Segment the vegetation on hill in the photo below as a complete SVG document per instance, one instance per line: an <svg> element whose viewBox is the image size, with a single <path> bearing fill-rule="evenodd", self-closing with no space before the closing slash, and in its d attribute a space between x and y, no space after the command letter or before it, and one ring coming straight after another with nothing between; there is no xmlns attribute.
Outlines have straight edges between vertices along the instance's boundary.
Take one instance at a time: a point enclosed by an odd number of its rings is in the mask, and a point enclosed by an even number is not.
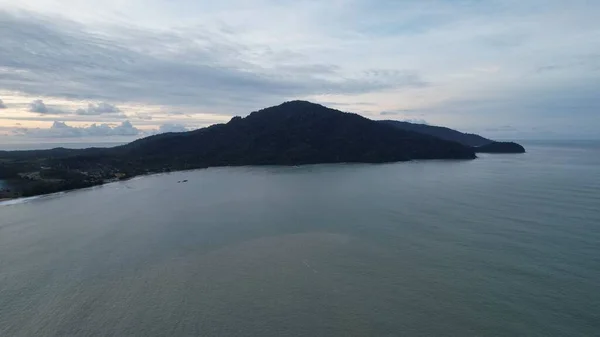
<svg viewBox="0 0 600 337"><path fill-rule="evenodd" d="M475 147L491 143L493 141L479 135L469 133L465 133L445 127L414 123L402 121L389 120L385 120L380 122L383 123L388 124L402 130L416 132L433 136L445 140L458 142L466 146Z"/></svg>
<svg viewBox="0 0 600 337"><path fill-rule="evenodd" d="M122 146L106 149L94 148L78 150L59 148L50 150L30 151L0 152L0 179L10 181L12 196L18 188L20 196L35 195L91 186L143 174L219 166L262 165L295 165L325 163L378 163L426 159L476 159L475 152L498 152L519 150L515 143L497 143L476 135L464 134L451 129L391 121L377 122L355 114L343 112L305 101L293 101L254 112L244 118L234 117L227 123L188 132L163 134L147 137Z"/></svg>

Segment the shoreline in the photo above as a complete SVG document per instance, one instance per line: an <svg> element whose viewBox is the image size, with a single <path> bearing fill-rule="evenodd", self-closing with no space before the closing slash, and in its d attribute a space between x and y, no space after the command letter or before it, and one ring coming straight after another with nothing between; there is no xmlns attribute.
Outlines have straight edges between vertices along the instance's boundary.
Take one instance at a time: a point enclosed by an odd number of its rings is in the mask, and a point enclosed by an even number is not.
<svg viewBox="0 0 600 337"><path fill-rule="evenodd" d="M421 159L401 161L373 163L359 162L318 163L310 164L288 165L233 165L211 166L161 172L152 172L135 175L121 179L106 181L85 187L57 191L49 193L11 198L6 198L0 199L0 206L7 202L31 199L56 195L77 191L82 191L116 183L124 182L147 177L172 174L173 173L187 172L204 170L214 168L232 168L255 167L287 167L310 166L336 164L354 164L381 165L399 163L422 162L453 161L470 161L480 158L478 157L471 159Z"/></svg>
<svg viewBox="0 0 600 337"><path fill-rule="evenodd" d="M211 167L205 167L207 168L188 169L179 171L163 172L156 172L136 175L122 179L111 181L107 181L90 186L86 187L70 189L63 190L50 193L41 194L28 196L24 196L12 198L4 198L0 199L0 206L2 206L6 203L12 201L22 201L24 200L41 198L64 194L70 192L90 190L107 185L119 183L138 179L146 177L156 176L169 174L181 172L201 170L206 169Z"/></svg>

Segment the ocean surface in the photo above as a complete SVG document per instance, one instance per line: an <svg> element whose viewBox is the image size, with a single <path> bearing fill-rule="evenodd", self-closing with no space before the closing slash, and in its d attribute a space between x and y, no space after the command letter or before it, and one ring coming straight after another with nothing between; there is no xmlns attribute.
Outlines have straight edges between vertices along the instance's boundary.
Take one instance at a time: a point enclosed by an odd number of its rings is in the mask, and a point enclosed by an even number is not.
<svg viewBox="0 0 600 337"><path fill-rule="evenodd" d="M525 143L527 155L482 155L474 161L426 161L379 165L321 165L297 167L263 167L217 168L145 177L86 190L38 198L6 202L0 206L0 336L470 336L598 336L600 332L600 142L547 143Z"/></svg>

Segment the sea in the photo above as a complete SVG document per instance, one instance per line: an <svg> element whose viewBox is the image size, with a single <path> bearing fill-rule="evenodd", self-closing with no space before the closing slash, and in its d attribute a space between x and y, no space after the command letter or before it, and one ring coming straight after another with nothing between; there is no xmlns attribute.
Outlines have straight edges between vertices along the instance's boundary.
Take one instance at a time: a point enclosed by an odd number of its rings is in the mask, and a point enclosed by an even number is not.
<svg viewBox="0 0 600 337"><path fill-rule="evenodd" d="M527 154L483 155L472 161L421 161L377 165L353 164L270 167L213 168L142 177L90 189L1 203L0 210L0 336L461 336L600 336L600 142L560 142L524 142Z"/></svg>

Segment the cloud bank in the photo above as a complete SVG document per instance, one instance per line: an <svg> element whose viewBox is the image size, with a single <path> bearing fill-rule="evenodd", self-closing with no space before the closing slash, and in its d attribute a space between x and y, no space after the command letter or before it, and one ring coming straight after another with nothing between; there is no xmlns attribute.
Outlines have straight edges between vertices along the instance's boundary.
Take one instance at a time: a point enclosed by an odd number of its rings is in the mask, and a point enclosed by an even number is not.
<svg viewBox="0 0 600 337"><path fill-rule="evenodd" d="M66 116L70 115L85 116L109 116L113 118L123 118L127 116L116 106L105 102L101 102L96 104L92 103L88 103L87 107L83 108L79 108L73 111L62 109L47 105L42 99L35 99L28 104L28 111L33 113L55 115L61 115Z"/></svg>
<svg viewBox="0 0 600 337"><path fill-rule="evenodd" d="M119 124L95 123L88 126L80 126L82 127L73 126L61 121L54 121L52 125L48 128L30 128L20 127L11 129L13 135L20 136L24 136L43 139L46 138L81 138L92 137L96 138L105 137L126 137L137 138L154 134L173 132L183 132L190 131L190 128L185 127L184 125L167 123L160 125L157 129L147 130L142 130L134 126L131 122L126 120Z"/></svg>
<svg viewBox="0 0 600 337"><path fill-rule="evenodd" d="M520 129L540 128L559 131L565 126L588 133L600 128L600 44L594 43L600 33L597 18L600 14L600 2L579 0L481 1L412 0L398 1L340 0L332 1L226 0L212 3L200 1L108 1L0 0L0 95L11 104L1 110L0 126L9 126L17 119L28 125L55 119L69 122L107 124L131 120L137 125L158 129L161 124L199 125L199 115L240 115L292 99L309 99L375 118L422 118L433 124L481 131L501 125L519 125ZM406 115L395 111L412 111Z"/></svg>
<svg viewBox="0 0 600 337"><path fill-rule="evenodd" d="M95 124L85 127L76 127L67 125L65 122L55 121L50 128L21 128L15 129L14 133L17 135L39 138L70 138L93 137L126 136L136 137L143 134L141 130L133 126L129 121L125 121L118 125L114 126L106 123L100 124Z"/></svg>
<svg viewBox="0 0 600 337"><path fill-rule="evenodd" d="M100 103L96 104L89 103L87 108L81 108L76 110L74 114L81 115L92 116L106 114L120 114L121 110L114 105L103 102Z"/></svg>
<svg viewBox="0 0 600 337"><path fill-rule="evenodd" d="M157 104L207 106L228 106L251 102L261 105L267 102L278 102L290 97L318 94L359 94L396 88L423 86L427 84L415 70L368 69L343 73L337 66L330 64L291 64L279 62L267 65L251 62L248 55L243 55L250 46L246 42L234 40L231 34L222 29L213 29L209 32L142 30L129 27L126 35L107 30L100 33L88 31L87 27L73 21L52 19L31 13L26 16L15 15L0 11L0 29L3 33L3 45L0 51L0 88L18 88L26 94L61 97L73 99L93 99L107 101L131 101ZM93 115L109 110L105 105L80 110L81 114ZM271 58L284 58L286 53L277 54L271 51ZM259 45L257 50L269 48L265 45Z"/></svg>
<svg viewBox="0 0 600 337"><path fill-rule="evenodd" d="M159 133L179 132L184 132L189 131L189 128L181 124L173 124L167 123L169 124L164 124L159 127L158 132Z"/></svg>

